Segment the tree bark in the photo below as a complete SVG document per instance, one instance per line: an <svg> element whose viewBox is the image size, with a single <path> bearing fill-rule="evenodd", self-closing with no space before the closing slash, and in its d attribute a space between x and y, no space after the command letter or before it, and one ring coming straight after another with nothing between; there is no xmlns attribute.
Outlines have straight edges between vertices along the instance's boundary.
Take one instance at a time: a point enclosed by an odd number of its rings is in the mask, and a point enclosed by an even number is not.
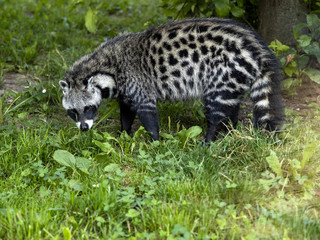
<svg viewBox="0 0 320 240"><path fill-rule="evenodd" d="M259 20L258 31L262 37L268 44L272 41L276 39L285 44L291 46L295 46L295 40L293 34L293 29L295 25L301 22L305 22L305 16L307 12L307 5L303 1L295 0L259 0Z"/></svg>

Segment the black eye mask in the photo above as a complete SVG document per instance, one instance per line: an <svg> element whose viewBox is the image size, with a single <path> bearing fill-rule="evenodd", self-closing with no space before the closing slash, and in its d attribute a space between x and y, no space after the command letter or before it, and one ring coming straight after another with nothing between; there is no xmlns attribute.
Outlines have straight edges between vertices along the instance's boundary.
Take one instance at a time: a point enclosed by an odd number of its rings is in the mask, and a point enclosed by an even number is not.
<svg viewBox="0 0 320 240"><path fill-rule="evenodd" d="M77 122L78 120L78 114L77 110L73 109L69 109L68 111L67 109L67 114L75 121Z"/></svg>

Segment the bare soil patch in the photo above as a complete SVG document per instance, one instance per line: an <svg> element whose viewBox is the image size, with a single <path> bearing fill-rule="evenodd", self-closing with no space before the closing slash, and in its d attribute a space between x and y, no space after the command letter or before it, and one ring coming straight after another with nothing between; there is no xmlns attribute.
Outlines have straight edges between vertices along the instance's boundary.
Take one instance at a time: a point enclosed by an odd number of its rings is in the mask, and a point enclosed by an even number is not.
<svg viewBox="0 0 320 240"><path fill-rule="evenodd" d="M299 112L301 115L305 115L307 112L312 111L313 107L308 105L312 104L310 103L314 103L317 104L320 108L320 84L318 84L312 81L307 78L305 78L302 83L302 85L296 88L296 94L292 95L285 94L284 96L284 100L286 108Z"/></svg>
<svg viewBox="0 0 320 240"><path fill-rule="evenodd" d="M11 73L6 73L3 77L3 84L1 84L0 89L0 97L6 92L4 91L10 90L16 92L22 92L28 87L37 85L35 84L37 83L33 80L34 78L30 75L26 75L19 73L13 72L9 72Z"/></svg>

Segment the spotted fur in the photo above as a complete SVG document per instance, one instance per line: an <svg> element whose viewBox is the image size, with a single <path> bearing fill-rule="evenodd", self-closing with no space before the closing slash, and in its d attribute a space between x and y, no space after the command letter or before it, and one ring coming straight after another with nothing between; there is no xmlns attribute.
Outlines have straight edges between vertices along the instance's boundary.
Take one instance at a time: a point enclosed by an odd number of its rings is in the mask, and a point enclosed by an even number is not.
<svg viewBox="0 0 320 240"><path fill-rule="evenodd" d="M255 127L263 127L271 131L276 130L280 127L284 114L284 110L280 93L281 77L276 58L257 34L247 27L231 20L213 19L194 19L172 22L137 33L132 33L119 36L105 42L93 52L79 59L66 73L64 81L59 81L64 93L63 104L67 111L76 113L76 120L81 129L86 130L92 126L86 126L85 121L93 119L86 117L85 108L97 109L101 102L102 98L115 98L119 101L121 116L121 129L130 132L133 120L137 114L146 130L150 132L154 140L159 139L159 132L157 102L168 99L173 101L202 98L205 106L207 121L207 128L206 141L214 140L217 132L225 122L230 120L235 126L237 122L240 103L244 94L250 89L250 96L254 104L253 110L254 122Z"/></svg>

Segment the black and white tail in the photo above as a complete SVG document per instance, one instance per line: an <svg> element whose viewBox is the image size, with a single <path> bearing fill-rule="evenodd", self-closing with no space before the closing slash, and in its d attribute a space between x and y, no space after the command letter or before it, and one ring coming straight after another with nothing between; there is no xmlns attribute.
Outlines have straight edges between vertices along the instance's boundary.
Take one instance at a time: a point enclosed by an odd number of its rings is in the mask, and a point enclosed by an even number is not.
<svg viewBox="0 0 320 240"><path fill-rule="evenodd" d="M250 97L254 104L253 110L254 124L255 128L263 128L269 131L277 131L281 126L281 124L284 119L284 106L282 100L281 93L281 86L282 78L279 70L276 64L274 64L277 60L273 59L273 63L267 64L267 68L270 68L264 71L265 73L256 79L251 86L251 90Z"/></svg>

